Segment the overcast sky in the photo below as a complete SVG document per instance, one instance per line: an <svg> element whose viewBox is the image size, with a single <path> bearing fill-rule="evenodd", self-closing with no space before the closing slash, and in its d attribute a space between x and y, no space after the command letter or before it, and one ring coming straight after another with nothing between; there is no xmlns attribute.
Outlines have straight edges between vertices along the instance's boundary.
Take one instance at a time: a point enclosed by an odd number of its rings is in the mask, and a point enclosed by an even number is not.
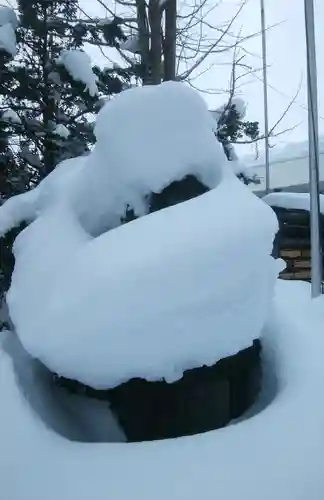
<svg viewBox="0 0 324 500"><path fill-rule="evenodd" d="M265 0L266 20L268 26L280 24L269 29L267 36L268 52L268 91L270 127L277 121L297 91L301 82L301 88L296 102L291 108L287 116L280 125L280 129L285 129L300 124L292 131L273 140L278 146L287 142L307 139L307 105L305 59L304 16L304 0ZM320 117L319 122L320 131L324 134L324 35L323 31L324 21L324 0L315 0L316 16L319 104ZM239 92L248 104L248 118L252 120L259 120L263 124L263 99L262 72L252 77L246 78ZM231 61L231 54L225 56L216 56L208 60L208 64L215 63L214 67L195 82L198 87L206 90L228 87L230 66L223 64ZM241 28L243 34L257 33L260 29L260 0L249 0L233 28L237 33ZM261 36L256 36L245 43L245 47L251 55L247 55L245 62L255 68L261 67ZM217 8L208 20L216 25L221 21L229 18L236 10L240 0L223 0L222 6ZM203 94L210 108L214 108L223 103L226 98L218 94ZM96 0L82 0L87 12L91 11L95 14L104 14Z"/></svg>
<svg viewBox="0 0 324 500"><path fill-rule="evenodd" d="M267 25L271 26L282 23L269 29L267 36L268 52L268 75L269 123L270 127L277 121L297 91L301 81L301 88L297 99L280 125L281 130L299 125L294 130L272 140L278 146L288 142L307 140L307 99L306 88L304 18L304 0L264 0L265 4ZM324 133L324 0L315 0L316 20L319 112L319 132ZM243 85L238 91L248 105L247 119L258 120L263 128L263 96L262 73L260 72L243 80ZM214 67L193 83L203 90L211 89L228 88L231 54L221 56L214 56L205 63L209 66L213 62ZM241 28L243 34L257 33L260 29L260 0L249 0L232 29L237 34ZM230 18L237 10L240 0L220 0L221 6L216 8L208 20L211 24L218 25L223 21ZM243 44L250 55L246 56L245 62L256 69L261 67L261 36L256 36ZM80 3L86 12L92 15L105 16L105 11L96 0L80 0ZM212 109L222 104L226 99L225 95L202 93L208 105ZM96 63L103 65L107 62L98 51L90 51ZM106 4L113 8L114 0L105 0ZM0 0L0 4L6 4L6 0ZM180 4L191 0L179 0ZM248 148L244 147L244 153Z"/></svg>
<svg viewBox="0 0 324 500"><path fill-rule="evenodd" d="M271 26L279 22L283 23L269 30L267 37L268 51L268 80L269 86L268 90L270 125L276 122L297 91L301 80L302 86L296 102L291 108L286 119L281 123L282 128L290 127L302 122L294 131L276 139L276 143L307 139L307 110L306 76L305 65L306 59L304 31L304 0L265 0L267 24ZM318 70L319 114L323 116L319 121L320 130L324 132L324 36L323 32L324 18L324 0L316 0L317 52ZM263 120L263 91L262 82L253 77L254 82L245 85L241 90L243 95L249 106L249 118ZM248 4L239 21L243 25L245 32L257 32L260 26L260 0L249 0ZM247 49L260 57L261 51L261 40L258 36L246 43ZM250 58L253 67L259 67L258 58Z"/></svg>

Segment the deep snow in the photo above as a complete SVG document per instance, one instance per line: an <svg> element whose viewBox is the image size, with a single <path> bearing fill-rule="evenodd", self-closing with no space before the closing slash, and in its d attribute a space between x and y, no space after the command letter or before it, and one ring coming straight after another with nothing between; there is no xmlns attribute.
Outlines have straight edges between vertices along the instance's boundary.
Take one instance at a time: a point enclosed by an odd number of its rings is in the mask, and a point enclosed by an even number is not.
<svg viewBox="0 0 324 500"><path fill-rule="evenodd" d="M0 121L17 124L22 124L22 122L19 116L14 110L10 109L7 109L1 113Z"/></svg>
<svg viewBox="0 0 324 500"><path fill-rule="evenodd" d="M124 500L131 496L145 500L157 499L190 500L204 499L245 500L322 500L324 488L322 465L324 442L324 405L321 396L324 379L323 353L324 343L322 328L324 317L324 298L310 301L310 286L305 283L288 283L279 281L272 309L263 332L264 362L266 378L263 396L264 408L252 418L219 430L196 436L156 442L136 444L88 444L72 442L63 438L44 426L30 407L19 387L14 369L18 355L13 353L14 335L1 333L3 346L0 356L0 395L1 401L0 424L0 485L1 497L6 500L72 500L105 499Z"/></svg>
<svg viewBox="0 0 324 500"><path fill-rule="evenodd" d="M247 346L257 336L262 335L264 377L262 395L247 417L219 430L195 436L148 443L93 443L115 439L118 430L107 407L107 436L102 425L103 407L85 408L84 402L53 391L48 371L24 351L15 333L0 332L0 498L6 500L105 500L125 500L131 497L143 500L209 500L323 500L324 405L321 396L324 379L323 350L324 297L311 301L309 284L275 281L281 264L270 257L277 221L271 208L251 194L226 166L222 152L213 134L208 111L194 92L182 85L172 83L154 89L127 91L103 108L97 124L98 145L90 156L64 162L33 191L7 201L0 209L0 229L2 233L24 220L31 222L15 242L16 265L8 298L11 318L25 349L60 373L98 387L107 387L133 376L174 380L187 368L214 361ZM207 194L118 227L125 205L130 204L139 216L147 213L146 196L150 191L158 191L189 173L196 175L212 189ZM87 427L92 420L95 429Z"/></svg>
<svg viewBox="0 0 324 500"><path fill-rule="evenodd" d="M16 264L7 298L11 316L21 340L28 351L41 360L55 372L97 388L111 387L134 377L143 377L149 380L165 379L171 382L181 377L184 370L215 362L251 345L263 326L272 296L275 279L281 267L270 255L277 222L272 210L255 197L234 176L214 190L201 197L142 218L92 239L84 232L68 211L58 208L39 218L17 238L15 245ZM225 210L226 219L215 216ZM233 205L229 192L236 201Z"/></svg>
<svg viewBox="0 0 324 500"><path fill-rule="evenodd" d="M271 257L273 240L278 226L273 211L249 191L226 166L224 155L212 131L209 113L203 100L191 89L180 83L168 83L157 87L127 90L100 111L96 126L97 145L91 155L61 164L40 186L28 195L11 199L0 210L0 227L5 231L26 211L27 217L36 219L16 240L14 250L16 261L10 289L7 296L11 317L18 335L27 351L55 372L97 388L109 388L135 377L172 382L182 377L184 371L204 364L210 365L251 345L262 329L270 306L276 278L282 265ZM147 211L146 196L151 192L160 192L164 187L188 174L195 174L208 186L214 189L202 196L140 218L132 222L105 232L106 227L119 220L128 203L139 213Z"/></svg>

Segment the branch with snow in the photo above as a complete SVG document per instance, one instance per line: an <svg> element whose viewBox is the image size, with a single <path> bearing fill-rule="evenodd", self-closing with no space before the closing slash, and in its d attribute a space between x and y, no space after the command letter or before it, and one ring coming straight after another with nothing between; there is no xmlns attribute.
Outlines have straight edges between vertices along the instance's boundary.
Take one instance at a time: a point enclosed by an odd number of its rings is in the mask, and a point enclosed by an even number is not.
<svg viewBox="0 0 324 500"><path fill-rule="evenodd" d="M0 6L0 49L4 50L13 57L16 55L17 50L16 43L17 43L15 31L18 26L18 20L14 10L12 8L5 6Z"/></svg>
<svg viewBox="0 0 324 500"><path fill-rule="evenodd" d="M18 19L14 10L14 9L8 6L0 6L0 26L3 26L10 23L15 30L17 28L19 24Z"/></svg>
<svg viewBox="0 0 324 500"><path fill-rule="evenodd" d="M82 82L86 87L92 97L98 95L98 89L97 85L98 79L94 73L92 69L90 57L84 51L77 49L71 49L69 50L63 50L57 60L57 64L64 66L65 68L74 80Z"/></svg>
<svg viewBox="0 0 324 500"><path fill-rule="evenodd" d="M13 28L12 24L8 23L0 27L0 49L4 49L7 53L13 57L15 56L17 52L16 41L16 36L14 28Z"/></svg>
<svg viewBox="0 0 324 500"><path fill-rule="evenodd" d="M19 116L15 111L11 109L6 109L8 110L3 111L0 117L0 121L7 123L19 125L23 124Z"/></svg>
<svg viewBox="0 0 324 500"><path fill-rule="evenodd" d="M69 137L70 133L66 126L63 124L58 124L55 128L53 132L54 132L54 134L59 136L65 139L66 139Z"/></svg>
<svg viewBox="0 0 324 500"><path fill-rule="evenodd" d="M120 43L120 47L118 47L122 50L126 50L134 54L136 54L140 53L140 46L139 39L138 35L131 35L125 41Z"/></svg>

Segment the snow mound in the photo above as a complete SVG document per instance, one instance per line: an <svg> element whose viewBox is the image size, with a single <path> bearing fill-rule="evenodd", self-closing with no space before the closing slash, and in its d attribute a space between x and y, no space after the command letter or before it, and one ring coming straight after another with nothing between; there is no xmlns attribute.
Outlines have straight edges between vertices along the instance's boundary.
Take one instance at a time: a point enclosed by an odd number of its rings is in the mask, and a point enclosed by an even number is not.
<svg viewBox="0 0 324 500"><path fill-rule="evenodd" d="M77 175L82 170L86 157L78 157L80 158L66 160L61 163L35 188L30 191L8 199L0 208L0 236L2 236L11 229L19 225L23 222L29 223L36 219L39 214L53 206L59 203L67 203L73 193Z"/></svg>
<svg viewBox="0 0 324 500"><path fill-rule="evenodd" d="M60 164L37 188L38 197L42 199L41 205L38 201L34 208L35 215L53 203L48 198L63 201L69 205L85 229L92 234L99 234L107 229L119 225L127 206L131 206L137 216L145 214L148 209L146 199L151 192L161 192L167 185L190 174L195 175L207 186L211 188L215 187L221 179L225 156L211 129L211 120L204 102L196 92L182 84L169 82L159 86L129 89L105 104L99 113L95 132L98 142L90 155ZM6 227L9 222L6 203L0 210L0 227ZM13 198L11 204L20 203L24 198ZM2 218L6 218L6 224L2 224ZM64 176L69 176L65 183Z"/></svg>
<svg viewBox="0 0 324 500"><path fill-rule="evenodd" d="M210 128L210 117L203 101L193 90L180 83L169 83L157 87L128 90L106 105L100 113L96 126L97 145L89 156L63 163L34 191L27 210L29 218L37 219L18 236L14 248L16 263L8 298L11 319L26 350L57 373L97 388L108 388L134 377L172 381L181 378L184 370L213 363L251 345L262 329L271 301L275 281L281 265L270 256L278 223L273 211L247 190L226 167L221 149ZM214 189L202 196L141 218L105 233L105 229L118 225L127 205L132 206L138 215L147 213L146 198L150 192L159 192L172 182L193 173L206 185ZM11 216L15 222L22 214L14 204L23 202L24 198L14 198L0 208L0 230L8 228Z"/></svg>
<svg viewBox="0 0 324 500"><path fill-rule="evenodd" d="M63 50L58 58L57 63L63 65L75 81L80 81L85 85L89 92L91 96L95 96L98 94L97 79L96 75L93 73L90 58L87 53L79 49L71 49L67 50Z"/></svg>
<svg viewBox="0 0 324 500"><path fill-rule="evenodd" d="M1 491L6 500L21 500L25 498L36 500L87 500L92 497L103 500L109 497L115 500L124 500L132 496L146 500L171 498L175 500L215 499L239 500L322 500L324 488L323 463L323 437L324 405L321 396L324 378L323 349L324 298L310 300L310 289L307 283L288 283L279 281L276 295L263 336L265 377L263 409L252 418L216 431L180 439L137 444L86 444L72 443L52 432L41 423L30 407L18 385L11 357L0 348L0 440L2 447L0 458ZM14 340L12 336L2 333L4 347L8 352ZM14 364L21 363L15 355ZM56 411L49 405L48 410Z"/></svg>
<svg viewBox="0 0 324 500"><path fill-rule="evenodd" d="M275 280L280 269L270 255L278 222L270 208L252 195L234 177L201 197L142 218L90 240L69 211L62 207L44 214L25 230L16 240L15 251L16 264L8 297L10 313L20 338L28 352L40 359L53 371L97 388L113 387L135 376L152 380L164 379L171 381L181 378L183 371L204 364L209 365L250 345L262 329L271 299Z"/></svg>
<svg viewBox="0 0 324 500"><path fill-rule="evenodd" d="M197 176L202 183L211 188L215 187L220 181L225 157L220 145L215 139L210 116L204 102L198 94L184 84L168 82L161 85L128 89L117 96L103 107L98 116L95 131L97 143L89 159L89 168L84 170L74 203L84 226L89 232L97 234L105 228L118 225L127 205L132 207L136 215L144 215L147 211L146 197L152 192L158 193L171 183L191 174ZM90 211L84 201L90 197L93 204ZM92 196L91 193L100 193L100 196Z"/></svg>
<svg viewBox="0 0 324 500"><path fill-rule="evenodd" d="M35 204L37 197L37 193L36 189L23 194L18 195L5 201L0 209L1 216L0 217L0 232L1 236L7 233L11 229L19 225L23 222L28 222L32 221L35 217Z"/></svg>

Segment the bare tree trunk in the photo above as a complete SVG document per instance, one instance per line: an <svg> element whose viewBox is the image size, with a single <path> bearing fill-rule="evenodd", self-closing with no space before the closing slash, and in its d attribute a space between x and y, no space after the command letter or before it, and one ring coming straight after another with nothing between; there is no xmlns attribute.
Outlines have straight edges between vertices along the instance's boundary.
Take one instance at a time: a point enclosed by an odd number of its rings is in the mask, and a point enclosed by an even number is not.
<svg viewBox="0 0 324 500"><path fill-rule="evenodd" d="M176 43L177 15L177 0L169 0L166 2L165 13L165 28L164 51L164 74L163 79L164 81L175 80L176 78Z"/></svg>
<svg viewBox="0 0 324 500"><path fill-rule="evenodd" d="M136 0L137 23L138 27L139 37L139 44L143 74L142 80L144 85L148 84L150 79L150 56L149 43L150 39L148 22L147 17L145 0Z"/></svg>
<svg viewBox="0 0 324 500"><path fill-rule="evenodd" d="M51 84L49 80L50 67L49 65L50 53L49 55L50 45L49 43L51 36L48 26L48 14L47 9L49 8L45 5L43 8L43 30L42 34L43 38L42 42L43 46L42 55L42 69L44 89L43 100L43 123L45 132L43 156L44 166L44 174L45 176L51 172L56 166L55 159L55 146L51 137L50 128L50 124L53 120L55 116L55 102L53 97L51 94Z"/></svg>
<svg viewBox="0 0 324 500"><path fill-rule="evenodd" d="M150 58L151 68L151 84L156 85L161 83L162 75L162 49L161 26L161 9L160 5L159 0L149 0L149 18L150 22L151 42Z"/></svg>

